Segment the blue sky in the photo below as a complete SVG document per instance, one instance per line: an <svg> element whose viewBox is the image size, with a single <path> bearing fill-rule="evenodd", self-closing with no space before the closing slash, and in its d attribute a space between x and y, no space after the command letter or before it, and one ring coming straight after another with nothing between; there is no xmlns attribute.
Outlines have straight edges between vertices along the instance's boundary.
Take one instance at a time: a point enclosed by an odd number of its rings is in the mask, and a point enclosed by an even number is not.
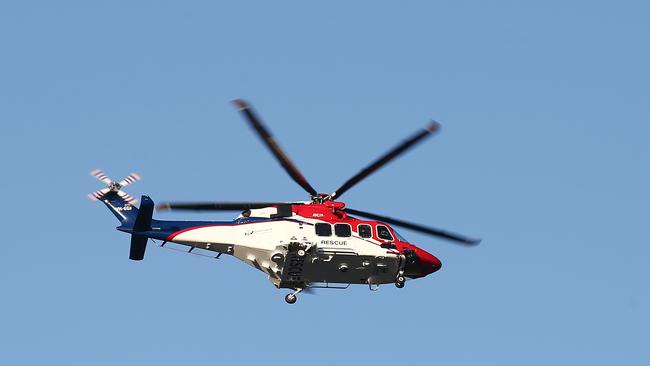
<svg viewBox="0 0 650 366"><path fill-rule="evenodd" d="M63 363L73 365L216 363L401 364L490 365L605 364L646 365L650 360L647 347L650 325L648 214L650 89L649 6L643 1L542 1L331 2L327 3L245 1L229 4L207 1L5 2L0 3L0 104L4 241L0 265L0 339L2 364ZM302 296L294 307L261 275L229 257L217 262L151 247L144 262L128 261L128 237L114 230L117 223L103 206L86 201L84 195L101 187L87 172L97 166L116 179L136 170L145 178L127 189L133 195L148 194L155 200L290 200L307 198L274 161L228 101L241 97L250 100L306 176L320 190L328 193L377 156L434 118L444 125L439 134L348 192L344 200L351 206L485 238L480 247L468 249L406 231L402 234L441 258L444 269L401 290L388 286L373 294L363 287ZM224 218L228 215L166 213L158 218Z"/></svg>

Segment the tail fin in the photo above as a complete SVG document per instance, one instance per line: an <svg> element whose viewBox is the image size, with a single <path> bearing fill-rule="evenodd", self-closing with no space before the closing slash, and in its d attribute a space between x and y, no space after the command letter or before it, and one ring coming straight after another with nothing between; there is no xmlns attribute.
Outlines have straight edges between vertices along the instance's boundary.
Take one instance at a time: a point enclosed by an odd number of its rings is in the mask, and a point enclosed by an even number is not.
<svg viewBox="0 0 650 366"><path fill-rule="evenodd" d="M102 198L102 201L109 209L114 215L121 223L121 227L132 227L135 223L139 210L129 202L123 198L119 196L116 192L110 192Z"/></svg>
<svg viewBox="0 0 650 366"><path fill-rule="evenodd" d="M116 229L131 234L131 238L129 259L138 261L143 259L149 237L146 234L151 231L152 218L154 207L154 202L147 196L142 195L141 200L140 208L135 208L118 196L114 195L112 200L109 196L103 201L121 222L121 225Z"/></svg>
<svg viewBox="0 0 650 366"><path fill-rule="evenodd" d="M151 231L152 218L154 207L154 202L147 196L142 195L139 209L132 206L117 195L107 196L103 201L122 223L117 229L124 232L131 234L131 238L129 259L138 261L144 258L147 243L149 238L146 233Z"/></svg>
<svg viewBox="0 0 650 366"><path fill-rule="evenodd" d="M152 218L154 206L154 202L147 196L141 196L141 204L136 216L134 224L132 228L132 232L129 258L132 260L142 260L144 257L148 236L139 233L150 231L151 229Z"/></svg>

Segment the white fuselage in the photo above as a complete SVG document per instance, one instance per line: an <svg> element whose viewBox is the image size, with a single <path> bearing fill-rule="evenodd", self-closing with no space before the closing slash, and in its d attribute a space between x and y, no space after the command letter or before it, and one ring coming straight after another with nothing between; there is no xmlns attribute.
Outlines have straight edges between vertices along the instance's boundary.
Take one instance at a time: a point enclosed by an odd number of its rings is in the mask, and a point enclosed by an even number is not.
<svg viewBox="0 0 650 366"><path fill-rule="evenodd" d="M381 242L371 238L360 238L355 231L348 237L337 237L333 232L331 236L317 236L314 224L324 221L297 216L293 216L279 220L265 221L243 220L239 223L214 225L192 228L176 234L170 241L180 244L228 253L269 275L269 278L277 287L280 283L284 263L275 263L271 258L278 253L287 256L287 249L290 243L299 243L308 249L304 262L304 274L306 282L347 283L355 284L364 283L370 284L393 283L397 274L403 267L402 257L398 252L380 247Z"/></svg>

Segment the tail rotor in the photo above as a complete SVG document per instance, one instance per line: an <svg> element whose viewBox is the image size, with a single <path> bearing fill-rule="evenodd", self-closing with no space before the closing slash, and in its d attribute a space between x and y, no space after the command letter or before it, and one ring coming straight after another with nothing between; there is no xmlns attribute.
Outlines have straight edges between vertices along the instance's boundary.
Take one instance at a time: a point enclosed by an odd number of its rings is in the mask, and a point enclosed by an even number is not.
<svg viewBox="0 0 650 366"><path fill-rule="evenodd" d="M116 182L111 179L100 170L97 169L90 172L90 175L94 177L107 185L107 187L89 194L88 196L92 201L102 200L108 193L113 192L130 204L136 204L137 200L122 190L123 187L133 183L141 179L140 175L136 173L132 173L118 182Z"/></svg>

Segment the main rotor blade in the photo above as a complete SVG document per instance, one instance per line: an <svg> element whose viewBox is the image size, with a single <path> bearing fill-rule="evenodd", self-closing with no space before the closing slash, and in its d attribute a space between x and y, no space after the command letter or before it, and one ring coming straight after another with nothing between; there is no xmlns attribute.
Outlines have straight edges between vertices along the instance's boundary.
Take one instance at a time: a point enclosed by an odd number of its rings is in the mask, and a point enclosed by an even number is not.
<svg viewBox="0 0 650 366"><path fill-rule="evenodd" d="M271 134L266 128L246 101L239 99L232 101L238 107L262 140L292 179L308 192L312 197L318 195L315 189L311 186L307 180L300 172L285 153Z"/></svg>
<svg viewBox="0 0 650 366"><path fill-rule="evenodd" d="M345 208L344 211L350 214L365 217L370 219L384 222L393 225L399 226L416 231L438 237L454 241L461 244L468 245L478 245L481 241L481 239L476 239L465 237L461 235L433 228L396 219L384 216L348 208Z"/></svg>
<svg viewBox="0 0 650 366"><path fill-rule="evenodd" d="M288 203L268 202L165 202L157 205L157 210L185 210L208 211L239 211L284 205Z"/></svg>
<svg viewBox="0 0 650 366"><path fill-rule="evenodd" d="M331 194L331 198L334 199L338 198L344 193L358 183L400 155L426 137L436 132L440 127L439 123L432 121L429 125L422 130L392 149L344 183L341 187Z"/></svg>

